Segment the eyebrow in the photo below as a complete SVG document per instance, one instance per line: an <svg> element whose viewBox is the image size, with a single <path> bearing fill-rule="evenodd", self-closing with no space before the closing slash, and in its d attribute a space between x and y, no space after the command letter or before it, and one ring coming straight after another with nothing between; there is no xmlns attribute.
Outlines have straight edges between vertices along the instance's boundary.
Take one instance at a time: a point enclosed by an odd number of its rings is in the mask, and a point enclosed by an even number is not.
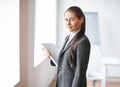
<svg viewBox="0 0 120 87"><path fill-rule="evenodd" d="M76 17L70 17L70 19L74 18ZM67 19L69 18L64 18Z"/></svg>

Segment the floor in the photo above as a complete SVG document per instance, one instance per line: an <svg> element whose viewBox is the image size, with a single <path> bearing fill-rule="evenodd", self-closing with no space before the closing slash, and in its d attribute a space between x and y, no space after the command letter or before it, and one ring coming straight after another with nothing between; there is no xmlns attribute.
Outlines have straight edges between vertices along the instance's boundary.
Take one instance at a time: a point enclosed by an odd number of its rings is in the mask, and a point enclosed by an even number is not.
<svg viewBox="0 0 120 87"><path fill-rule="evenodd" d="M115 79L111 79L107 80L106 85L106 87L120 87L120 78L116 79L115 77ZM101 87L101 82L100 81L96 81L95 87ZM88 81L87 83L87 87L93 87L92 82L93 81ZM56 82L55 81L54 79L53 81L50 85L49 87L55 87Z"/></svg>
<svg viewBox="0 0 120 87"><path fill-rule="evenodd" d="M107 81L106 87L120 87L120 81ZM97 81L95 85L95 87L102 87L100 85L100 81ZM90 81L88 81L88 83L87 87L93 87L92 82Z"/></svg>

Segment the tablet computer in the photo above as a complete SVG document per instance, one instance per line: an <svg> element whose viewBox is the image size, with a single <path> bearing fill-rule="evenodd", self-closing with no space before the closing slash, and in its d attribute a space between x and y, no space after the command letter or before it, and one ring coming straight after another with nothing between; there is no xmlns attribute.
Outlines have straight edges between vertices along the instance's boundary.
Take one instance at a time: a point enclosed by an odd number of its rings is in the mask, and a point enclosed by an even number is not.
<svg viewBox="0 0 120 87"><path fill-rule="evenodd" d="M59 51L56 45L52 43L42 43L43 47L50 51L51 53L50 59L51 59L57 67L58 64L58 59Z"/></svg>

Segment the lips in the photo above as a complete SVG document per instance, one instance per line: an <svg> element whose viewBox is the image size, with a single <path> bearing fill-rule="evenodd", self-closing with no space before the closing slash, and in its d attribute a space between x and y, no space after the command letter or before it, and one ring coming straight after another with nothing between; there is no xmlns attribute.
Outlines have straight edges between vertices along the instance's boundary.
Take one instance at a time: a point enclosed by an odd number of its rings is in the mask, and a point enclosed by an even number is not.
<svg viewBox="0 0 120 87"><path fill-rule="evenodd" d="M71 26L67 26L67 28L71 29L73 27Z"/></svg>

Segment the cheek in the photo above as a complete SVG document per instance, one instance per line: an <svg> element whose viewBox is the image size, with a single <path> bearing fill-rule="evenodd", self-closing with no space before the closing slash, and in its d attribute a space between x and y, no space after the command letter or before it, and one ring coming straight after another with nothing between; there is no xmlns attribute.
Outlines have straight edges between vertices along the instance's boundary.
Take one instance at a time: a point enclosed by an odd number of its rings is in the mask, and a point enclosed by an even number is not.
<svg viewBox="0 0 120 87"><path fill-rule="evenodd" d="M68 27L68 24L66 22L66 27Z"/></svg>
<svg viewBox="0 0 120 87"><path fill-rule="evenodd" d="M75 28L79 28L80 26L81 25L77 22L75 23L73 23L73 25Z"/></svg>

